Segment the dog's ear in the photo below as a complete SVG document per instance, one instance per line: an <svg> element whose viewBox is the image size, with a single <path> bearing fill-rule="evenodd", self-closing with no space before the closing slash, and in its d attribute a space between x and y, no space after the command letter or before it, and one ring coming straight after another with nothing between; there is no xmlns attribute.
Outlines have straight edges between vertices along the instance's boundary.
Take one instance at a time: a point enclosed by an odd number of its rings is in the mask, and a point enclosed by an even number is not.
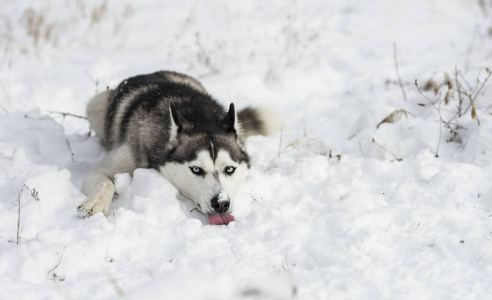
<svg viewBox="0 0 492 300"><path fill-rule="evenodd" d="M170 118L170 141L172 141L176 140L178 135L183 132L193 129L193 125L180 115L175 106L172 102L169 106Z"/></svg>
<svg viewBox="0 0 492 300"><path fill-rule="evenodd" d="M223 128L228 132L234 132L238 134L240 133L240 129L238 120L234 105L235 104L231 103L229 109L229 110L223 120Z"/></svg>
<svg viewBox="0 0 492 300"><path fill-rule="evenodd" d="M237 139L240 144L244 144L244 137L242 133L241 125L236 112L235 107L233 103L231 103L229 109L229 110L223 120L223 128L229 133L233 133L236 135Z"/></svg>

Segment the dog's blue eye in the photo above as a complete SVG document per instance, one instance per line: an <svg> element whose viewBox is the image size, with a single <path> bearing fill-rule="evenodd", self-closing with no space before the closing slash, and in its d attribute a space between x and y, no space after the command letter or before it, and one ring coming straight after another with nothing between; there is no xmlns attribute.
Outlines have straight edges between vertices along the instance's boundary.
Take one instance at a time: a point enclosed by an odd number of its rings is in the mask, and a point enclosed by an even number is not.
<svg viewBox="0 0 492 300"><path fill-rule="evenodd" d="M203 175L204 173L204 172L201 168L194 166L196 167L190 167L191 171L196 175Z"/></svg>
<svg viewBox="0 0 492 300"><path fill-rule="evenodd" d="M231 175L235 172L236 168L231 166L225 168L225 172L227 175Z"/></svg>

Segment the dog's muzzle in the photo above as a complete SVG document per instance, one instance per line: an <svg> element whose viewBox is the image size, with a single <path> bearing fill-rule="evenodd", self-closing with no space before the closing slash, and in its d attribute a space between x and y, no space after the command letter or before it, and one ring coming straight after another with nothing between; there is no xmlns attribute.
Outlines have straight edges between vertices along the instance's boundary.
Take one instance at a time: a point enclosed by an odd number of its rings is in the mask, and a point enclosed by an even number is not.
<svg viewBox="0 0 492 300"><path fill-rule="evenodd" d="M225 193L220 193L222 194L215 195L211 200L211 206L214 210L215 212L220 213L224 213L228 211L230 207L230 200Z"/></svg>
<svg viewBox="0 0 492 300"><path fill-rule="evenodd" d="M230 200L226 192L222 192L212 198L210 203L212 208L215 212L208 214L208 218L210 222L210 224L215 225L227 225L231 222L235 220L234 216L226 212L230 209Z"/></svg>

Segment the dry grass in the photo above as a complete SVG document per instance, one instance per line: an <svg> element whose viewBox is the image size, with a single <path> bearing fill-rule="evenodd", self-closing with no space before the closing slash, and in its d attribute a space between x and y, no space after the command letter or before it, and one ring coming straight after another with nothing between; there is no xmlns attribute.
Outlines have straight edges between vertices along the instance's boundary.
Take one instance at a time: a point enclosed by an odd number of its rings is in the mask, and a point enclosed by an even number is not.
<svg viewBox="0 0 492 300"><path fill-rule="evenodd" d="M489 68L485 67L478 71L474 84L470 84L465 77L462 72L455 68L454 80L451 79L450 75L446 72L442 72L444 80L440 81L433 80L434 75L424 84L423 88L420 88L416 79L415 84L420 93L430 104L436 108L442 104L447 105L451 105L452 100L458 100L453 115L448 121L442 120L447 127L450 127L450 123L456 119L470 113L470 117L475 120L480 126L480 121L477 114L477 105L479 102L479 97L483 92L486 85L492 75L492 72ZM424 95L422 91L430 91L430 90L434 91L434 94L439 96L438 100L433 101ZM445 96L442 100L441 98L441 87L448 87ZM422 106L426 106L426 104L418 104ZM456 98L456 93L459 96Z"/></svg>
<svg viewBox="0 0 492 300"><path fill-rule="evenodd" d="M4 30L0 30L0 37L7 42L4 51L4 55L10 51L13 44L23 52L37 52L47 46L55 47L72 46L74 41L79 42L86 42L88 34L98 36L100 32L108 32L102 28L108 27L112 29L114 38L118 36L122 37L123 31L122 29L129 18L134 15L135 11L130 4L115 6L118 11L111 10L108 0L104 0L99 2L93 2L85 0L78 0L74 1L67 1L62 5L58 5L56 8L51 6L49 1L44 3L40 9L39 5L29 5L24 10L22 16L19 20L12 20L5 16L3 22L6 25ZM12 38L12 28L19 27L32 42L31 44L25 42L21 39L10 42ZM87 30L77 28L81 24L87 24ZM75 27L78 30L69 30Z"/></svg>
<svg viewBox="0 0 492 300"><path fill-rule="evenodd" d="M296 149L303 149L308 148L314 145L319 143L322 137L313 136L317 130L328 122L328 120L323 122L319 125L313 129L308 131L305 129L302 136L289 143L285 146L283 146L283 129L281 129L279 143L278 154L278 158L283 154Z"/></svg>
<svg viewBox="0 0 492 300"><path fill-rule="evenodd" d="M477 124L480 125L480 121L476 107L479 102L478 98L481 96L488 81L492 75L491 70L486 67L479 70L474 84L471 84L467 81L462 72L455 68L454 81L448 73L442 72L444 78L440 81L433 79L434 75L425 83L422 89L418 84L417 78L415 81L415 85L420 94L427 100L428 104L418 104L421 106L431 105L437 112L439 116L440 128L439 140L436 151L436 158L438 155L442 132L442 127L446 128L451 133L451 138L447 141L461 142L458 131L464 128L456 123L456 119L469 114L472 119L477 121ZM451 109L453 115L449 118L444 120L441 109L443 104L446 106L457 105ZM423 91L432 91L439 97L435 100L431 100ZM447 88L444 98L441 98L441 90L442 86ZM456 98L456 93L459 96Z"/></svg>
<svg viewBox="0 0 492 300"><path fill-rule="evenodd" d="M124 9L121 14L119 18L114 19L114 30L113 28L114 35L118 35L121 31L121 29L130 17L131 17L135 14L135 10L134 9L130 4L126 4Z"/></svg>
<svg viewBox="0 0 492 300"><path fill-rule="evenodd" d="M46 16L46 12L42 11L37 11L32 8L27 8L24 12L21 21L24 26L28 36L32 38L33 42L34 48L38 48L41 42L52 42L56 46L57 37L54 35L53 30L56 25L56 23L48 21Z"/></svg>

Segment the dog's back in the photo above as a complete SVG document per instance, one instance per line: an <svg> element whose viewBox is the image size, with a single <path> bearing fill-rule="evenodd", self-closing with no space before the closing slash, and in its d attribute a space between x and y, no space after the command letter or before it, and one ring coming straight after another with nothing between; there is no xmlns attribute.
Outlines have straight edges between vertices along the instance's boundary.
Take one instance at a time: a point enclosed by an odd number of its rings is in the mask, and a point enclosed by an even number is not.
<svg viewBox="0 0 492 300"><path fill-rule="evenodd" d="M101 139L106 148L110 150L125 142L142 143L142 136L148 141L149 134L158 135L157 140L168 140L170 123L170 105L172 105L182 120L184 129L192 129L197 132L204 131L209 131L213 134L221 129L220 125L226 113L224 107L211 97L201 83L192 77L179 73L167 71L160 71L150 74L140 75L129 78L120 83L114 90L109 89L93 97L87 107L87 115L92 128ZM259 108L245 108L237 114L243 138L254 135L267 135L280 129L280 119L276 112L264 107ZM139 152L143 149L134 149Z"/></svg>

